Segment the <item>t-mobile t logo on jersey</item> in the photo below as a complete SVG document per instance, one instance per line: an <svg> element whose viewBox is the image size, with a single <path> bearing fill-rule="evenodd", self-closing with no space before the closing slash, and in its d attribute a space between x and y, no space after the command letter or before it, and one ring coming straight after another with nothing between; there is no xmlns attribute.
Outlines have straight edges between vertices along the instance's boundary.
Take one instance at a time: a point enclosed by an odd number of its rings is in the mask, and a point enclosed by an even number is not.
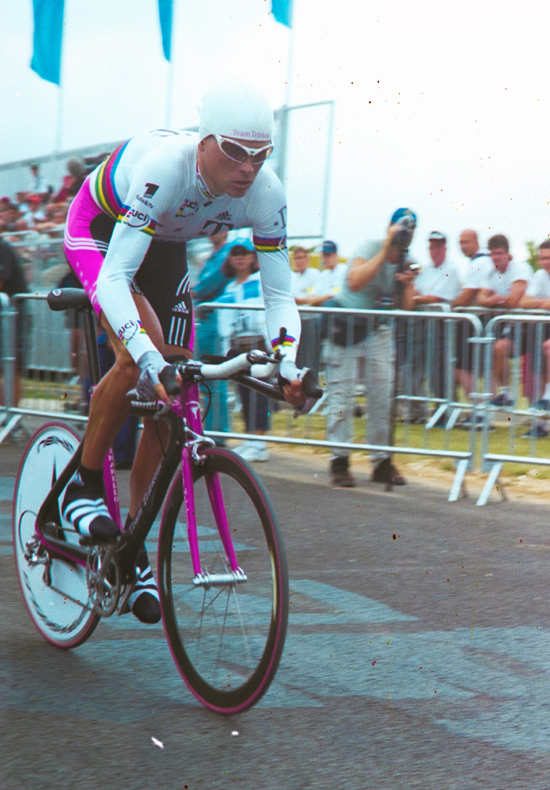
<svg viewBox="0 0 550 790"><path fill-rule="evenodd" d="M146 190L143 197L148 198L152 198L155 194L159 187L155 184L149 183L145 183Z"/></svg>

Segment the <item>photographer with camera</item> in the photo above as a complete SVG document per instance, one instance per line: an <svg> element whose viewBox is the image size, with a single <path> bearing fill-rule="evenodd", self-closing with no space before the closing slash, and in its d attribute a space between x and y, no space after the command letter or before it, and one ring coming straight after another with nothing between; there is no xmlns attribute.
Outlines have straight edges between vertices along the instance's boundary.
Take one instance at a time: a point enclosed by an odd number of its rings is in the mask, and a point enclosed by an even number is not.
<svg viewBox="0 0 550 790"><path fill-rule="evenodd" d="M329 441L345 443L353 442L353 423L355 407L355 386L358 357L366 356L366 375L368 394L366 442L375 445L391 445L391 426L394 391L396 346L391 318L377 317L374 321L361 323L355 318L352 332L339 331L335 320L327 341L327 364L326 368L328 413L327 437ZM401 208L394 212L384 240L368 240L360 245L349 264L344 287L333 302L334 306L357 310L368 309L413 309L413 273L406 264L407 250L412 240L417 218L411 209ZM391 456L382 451L373 451L372 458L374 466L372 480L393 485L404 485L405 481L392 462ZM339 487L352 487L356 483L349 469L349 453L334 447L330 463L332 484Z"/></svg>

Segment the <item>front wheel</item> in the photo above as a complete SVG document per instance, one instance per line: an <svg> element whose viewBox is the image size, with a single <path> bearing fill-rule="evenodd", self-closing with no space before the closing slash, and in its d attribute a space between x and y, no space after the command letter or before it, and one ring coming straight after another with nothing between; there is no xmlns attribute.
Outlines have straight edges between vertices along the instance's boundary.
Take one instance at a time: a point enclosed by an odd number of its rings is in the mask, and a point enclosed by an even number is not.
<svg viewBox="0 0 550 790"><path fill-rule="evenodd" d="M89 602L85 568L73 562L50 558L48 554L35 535L35 520L41 506L51 488L77 449L80 441L76 433L62 423L48 423L40 428L33 436L26 447L15 483L13 507L13 540L15 564L24 601L32 620L42 636L57 647L72 648L82 644L92 633L99 621L99 616L92 610ZM78 535L58 529L56 538L78 543ZM60 508L64 494L64 490L58 499Z"/></svg>
<svg viewBox="0 0 550 790"><path fill-rule="evenodd" d="M205 452L206 462L195 467L194 478L195 509L202 569L210 574L228 573L229 567L219 535L207 488L207 479L212 475L218 475L233 543L239 566L246 575L247 581L207 588L194 586L181 479L177 477L171 488L161 524L158 562L161 605L165 629L174 660L185 683L201 703L218 712L228 714L239 712L256 703L267 690L276 672L283 649L287 626L289 601L287 564L283 545L272 506L265 487L244 461L229 451L212 447Z"/></svg>

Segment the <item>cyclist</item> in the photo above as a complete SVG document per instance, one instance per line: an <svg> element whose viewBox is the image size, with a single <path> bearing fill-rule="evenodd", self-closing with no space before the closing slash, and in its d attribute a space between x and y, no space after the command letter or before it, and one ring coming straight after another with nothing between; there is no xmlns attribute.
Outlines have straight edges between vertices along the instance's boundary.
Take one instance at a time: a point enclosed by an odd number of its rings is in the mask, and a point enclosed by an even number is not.
<svg viewBox="0 0 550 790"><path fill-rule="evenodd" d="M190 240L237 228L252 227L254 244L258 254L269 336L275 349L281 325L287 328L285 356L280 369L286 401L298 407L304 400L295 359L301 323L291 291L290 267L286 247L286 199L280 181L265 162L273 148L273 114L263 93L243 80L228 79L209 89L202 99L199 134L161 129L136 136L118 147L86 180L70 207L64 241L66 256L87 292L115 350L116 362L94 391L78 475L68 487L63 504L63 516L81 533L102 541L114 541L119 533L103 501L102 484L103 464L111 444L126 419L129 407L126 393L135 386L143 399L171 401L165 387L174 383L175 370L163 357L171 352L192 356L194 329L185 244ZM136 455L130 481L130 507L125 528L131 523L157 467L162 451L154 423L147 419ZM142 622L157 622L160 617L158 593L144 548L137 560L138 581L129 602L132 611Z"/></svg>

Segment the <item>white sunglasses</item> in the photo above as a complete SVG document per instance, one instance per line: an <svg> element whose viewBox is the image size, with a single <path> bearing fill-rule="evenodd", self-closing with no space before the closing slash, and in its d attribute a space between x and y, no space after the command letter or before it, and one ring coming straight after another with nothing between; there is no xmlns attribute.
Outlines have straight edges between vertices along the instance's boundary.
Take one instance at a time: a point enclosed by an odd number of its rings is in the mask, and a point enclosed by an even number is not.
<svg viewBox="0 0 550 790"><path fill-rule="evenodd" d="M235 162L242 163L249 157L251 157L253 165L259 165L263 164L273 151L273 145L271 142L262 148L250 148L220 135L212 133L221 151L230 159Z"/></svg>

